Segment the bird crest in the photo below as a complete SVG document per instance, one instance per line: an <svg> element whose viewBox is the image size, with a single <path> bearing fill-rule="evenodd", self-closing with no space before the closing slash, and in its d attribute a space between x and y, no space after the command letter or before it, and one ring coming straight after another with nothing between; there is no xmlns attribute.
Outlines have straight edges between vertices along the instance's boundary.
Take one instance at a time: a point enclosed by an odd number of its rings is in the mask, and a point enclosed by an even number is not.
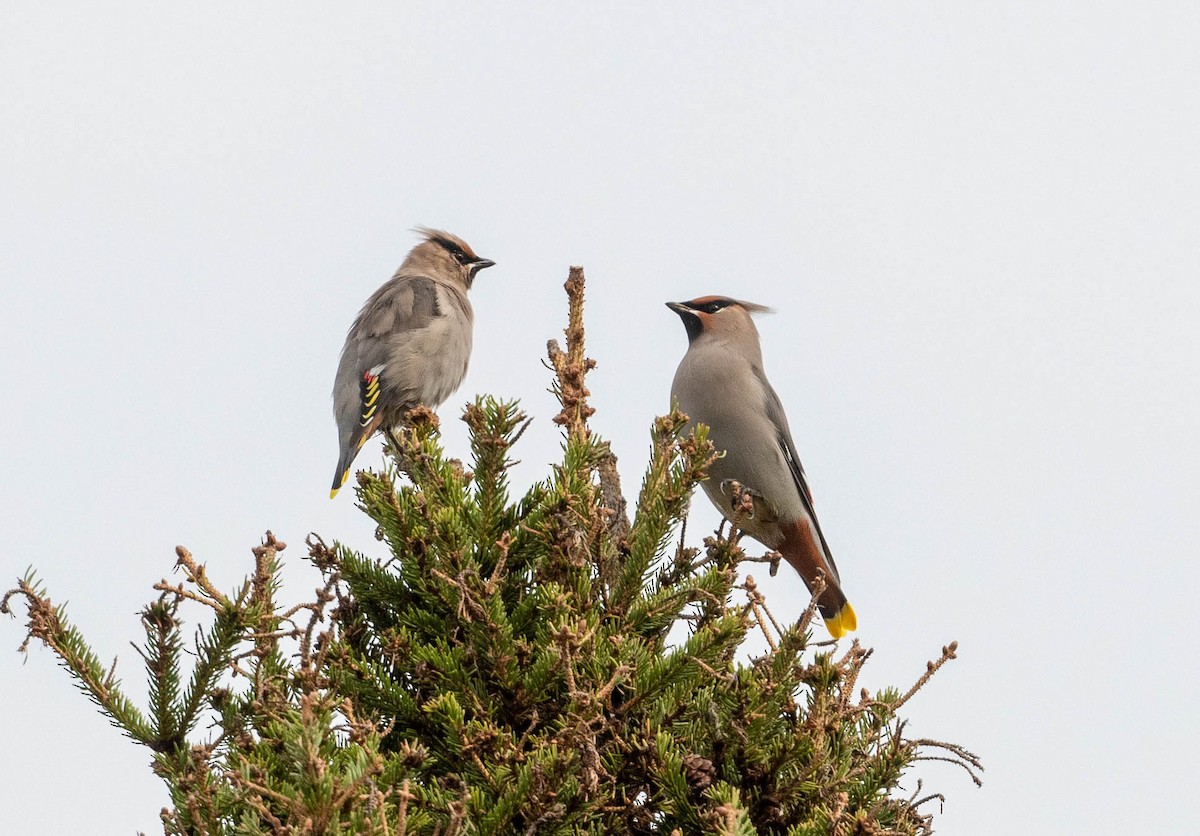
<svg viewBox="0 0 1200 836"><path fill-rule="evenodd" d="M459 262L465 264L481 260L470 246L462 239L455 235L445 231L422 226L418 226L413 230L423 236L426 241L437 243L452 254Z"/></svg>
<svg viewBox="0 0 1200 836"><path fill-rule="evenodd" d="M774 313L773 309L767 306L747 301L719 295L707 295L681 303L686 307L699 312L713 313L725 307L737 306L752 314L767 314Z"/></svg>

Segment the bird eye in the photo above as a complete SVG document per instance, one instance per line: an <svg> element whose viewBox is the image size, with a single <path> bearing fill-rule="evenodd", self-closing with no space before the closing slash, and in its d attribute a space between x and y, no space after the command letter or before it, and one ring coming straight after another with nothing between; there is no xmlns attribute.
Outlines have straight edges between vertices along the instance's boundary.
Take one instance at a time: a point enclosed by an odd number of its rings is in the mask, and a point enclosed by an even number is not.
<svg viewBox="0 0 1200 836"><path fill-rule="evenodd" d="M713 301L705 305L703 309L708 313L714 314L727 307L728 303L722 300Z"/></svg>

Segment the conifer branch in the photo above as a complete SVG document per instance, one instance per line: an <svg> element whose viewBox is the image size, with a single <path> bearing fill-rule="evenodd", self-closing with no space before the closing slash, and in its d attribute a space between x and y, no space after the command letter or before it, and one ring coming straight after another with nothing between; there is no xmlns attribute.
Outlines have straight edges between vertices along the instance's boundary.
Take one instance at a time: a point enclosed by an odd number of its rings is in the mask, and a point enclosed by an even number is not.
<svg viewBox="0 0 1200 836"><path fill-rule="evenodd" d="M19 595L26 600L28 617L27 634L20 647L20 652L26 652L31 639L37 639L52 650L80 688L109 718L111 722L135 740L146 743L154 739L154 732L145 717L121 691L115 675L116 660L107 672L80 632L67 621L64 609L55 606L30 572L0 600L0 613L11 614L10 599Z"/></svg>

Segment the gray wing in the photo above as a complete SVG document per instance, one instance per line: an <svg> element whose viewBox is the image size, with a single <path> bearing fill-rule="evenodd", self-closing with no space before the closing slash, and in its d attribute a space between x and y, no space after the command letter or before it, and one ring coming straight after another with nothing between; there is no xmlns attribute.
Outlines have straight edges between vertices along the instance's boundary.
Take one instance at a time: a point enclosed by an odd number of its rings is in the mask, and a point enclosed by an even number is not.
<svg viewBox="0 0 1200 836"><path fill-rule="evenodd" d="M812 521L822 547L825 557L833 571L836 580L840 583L840 576L815 512L811 494L802 465L791 436L787 418L779 397L760 368L755 367L754 372L764 387L766 409L768 417L776 430L777 441L788 464L805 510Z"/></svg>
<svg viewBox="0 0 1200 836"><path fill-rule="evenodd" d="M379 288L366 302L348 333L335 386L335 398L338 386L351 382L355 387L363 373L407 354L406 348L421 338L421 332L442 314L438 299L437 285L433 280L422 276L397 276ZM403 369L391 369L384 379L394 388L405 389Z"/></svg>
<svg viewBox="0 0 1200 836"><path fill-rule="evenodd" d="M396 276L380 287L366 302L349 330L342 353L333 390L334 412L343 445L348 442L359 422L363 375L373 369L385 368L381 382L387 398L402 402L415 398L416 391L410 370L404 368L404 358L411 356L413 344L421 339L421 333L442 315L436 282L424 276Z"/></svg>
<svg viewBox="0 0 1200 836"><path fill-rule="evenodd" d="M381 286L365 304L348 333L347 344L353 341L360 343L360 353L373 347L393 344L397 338L412 338L441 314L436 283L432 279L421 276L398 276Z"/></svg>

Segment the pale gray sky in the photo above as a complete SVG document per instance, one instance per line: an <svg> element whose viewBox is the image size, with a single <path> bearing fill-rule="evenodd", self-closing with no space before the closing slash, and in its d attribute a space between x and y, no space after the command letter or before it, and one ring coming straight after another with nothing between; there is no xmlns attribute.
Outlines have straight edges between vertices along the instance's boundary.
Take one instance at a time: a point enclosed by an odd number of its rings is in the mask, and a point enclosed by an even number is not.
<svg viewBox="0 0 1200 836"><path fill-rule="evenodd" d="M542 352L565 322L561 284L571 263L587 267L595 427L614 442L629 492L637 491L653 416L662 412L686 336L664 301L722 292L778 308L759 322L768 373L783 400L866 645L876 648L864 685L906 687L952 638L961 654L909 707L912 734L958 741L986 759L982 791L951 767L929 764L910 777L948 795L940 833L1185 832L1200 734L1197 651L1200 316L1200 12L1194 3L1039 3L604 4L206 4L8 4L0 15L0 362L4 589L31 564L105 658L120 655L126 686L141 699L137 612L184 543L228 589L249 569L249 550L268 527L289 543L289 592L306 596L316 580L301 559L307 531L376 553L379 548L350 494L326 498L337 451L328 393L345 329L361 303L411 248L417 223L448 228L498 263L476 283L476 353L465 386L442 410L448 451L467 455L458 408L479 391L519 399L536 420L520 447L519 484L541 477L559 449ZM0 622L0 832L73 834L155 832L166 794L147 768L151 755L112 730L43 649L19 657L20 621ZM759 577L777 614L795 615L806 598L798 579ZM717 518L701 499L691 529L697 539ZM358 463L381 461L373 443Z"/></svg>

